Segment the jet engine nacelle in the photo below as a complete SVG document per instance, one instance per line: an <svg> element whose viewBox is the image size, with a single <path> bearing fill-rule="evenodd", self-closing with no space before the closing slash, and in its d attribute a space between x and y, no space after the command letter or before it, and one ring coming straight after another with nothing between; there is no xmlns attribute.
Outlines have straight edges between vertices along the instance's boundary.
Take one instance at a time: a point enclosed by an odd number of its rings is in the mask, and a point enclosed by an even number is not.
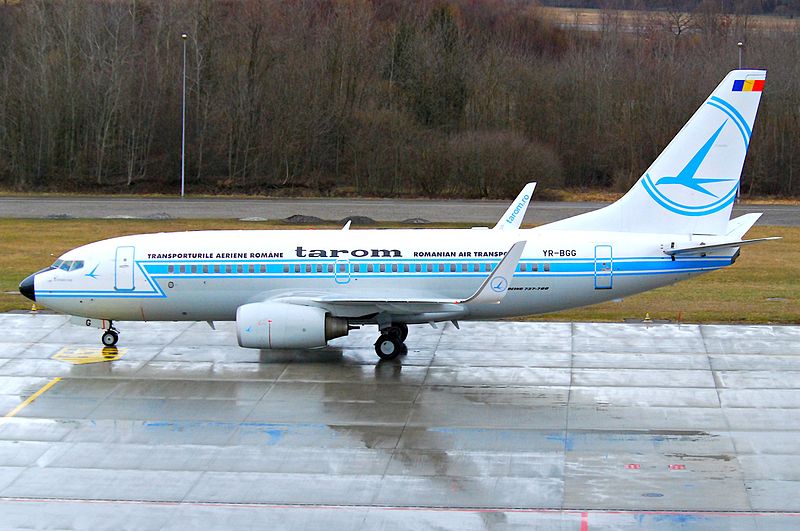
<svg viewBox="0 0 800 531"><path fill-rule="evenodd" d="M304 348L324 346L331 339L347 335L349 330L346 319L329 316L324 309L316 307L274 302L249 303L238 308L236 318L238 343L241 347L267 349L294 348Z"/></svg>

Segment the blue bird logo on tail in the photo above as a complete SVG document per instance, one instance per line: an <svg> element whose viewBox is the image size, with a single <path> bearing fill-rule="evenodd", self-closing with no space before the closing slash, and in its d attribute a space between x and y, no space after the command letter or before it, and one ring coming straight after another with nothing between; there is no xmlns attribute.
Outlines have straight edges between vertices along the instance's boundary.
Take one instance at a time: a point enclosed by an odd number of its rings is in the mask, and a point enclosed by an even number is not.
<svg viewBox="0 0 800 531"><path fill-rule="evenodd" d="M728 119L723 123L686 165L677 176L667 176L663 177L656 182L656 186L664 184L677 184L716 198L718 196L702 186L706 184L721 182L732 181L735 179L703 178L696 178L695 176L701 164L708 154L715 141L727 123Z"/></svg>

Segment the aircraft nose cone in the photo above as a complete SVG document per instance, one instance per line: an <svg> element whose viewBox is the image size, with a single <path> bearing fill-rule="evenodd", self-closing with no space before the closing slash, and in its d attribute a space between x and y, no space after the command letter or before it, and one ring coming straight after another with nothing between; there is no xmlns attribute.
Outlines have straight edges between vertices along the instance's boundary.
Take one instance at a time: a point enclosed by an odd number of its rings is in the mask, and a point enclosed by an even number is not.
<svg viewBox="0 0 800 531"><path fill-rule="evenodd" d="M19 290L22 295L35 302L36 298L35 294L34 281L36 274L32 274L26 278L21 282L19 286Z"/></svg>

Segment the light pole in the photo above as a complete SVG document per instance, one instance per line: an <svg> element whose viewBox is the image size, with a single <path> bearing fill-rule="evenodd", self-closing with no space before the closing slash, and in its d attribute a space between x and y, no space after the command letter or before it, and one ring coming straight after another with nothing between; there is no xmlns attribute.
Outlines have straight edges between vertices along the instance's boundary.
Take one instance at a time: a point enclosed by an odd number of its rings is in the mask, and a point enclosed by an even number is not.
<svg viewBox="0 0 800 531"><path fill-rule="evenodd" d="M184 198L185 188L185 140L186 118L186 41L188 37L187 33L182 33L181 38L183 42L183 69L182 92L182 128L181 151L181 198Z"/></svg>
<svg viewBox="0 0 800 531"><path fill-rule="evenodd" d="M739 67L740 71L742 69L743 57L743 53L744 43L740 41L737 44L739 55Z"/></svg>

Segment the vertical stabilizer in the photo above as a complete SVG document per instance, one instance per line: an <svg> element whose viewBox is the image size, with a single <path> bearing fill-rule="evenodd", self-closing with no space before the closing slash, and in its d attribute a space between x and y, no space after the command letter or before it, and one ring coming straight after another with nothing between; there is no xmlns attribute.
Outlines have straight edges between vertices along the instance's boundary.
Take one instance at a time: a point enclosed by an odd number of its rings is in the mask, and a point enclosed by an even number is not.
<svg viewBox="0 0 800 531"><path fill-rule="evenodd" d="M550 229L603 230L628 232L720 234L726 233L757 111L766 75L764 70L736 70L729 73L626 195L608 207L544 226Z"/></svg>

